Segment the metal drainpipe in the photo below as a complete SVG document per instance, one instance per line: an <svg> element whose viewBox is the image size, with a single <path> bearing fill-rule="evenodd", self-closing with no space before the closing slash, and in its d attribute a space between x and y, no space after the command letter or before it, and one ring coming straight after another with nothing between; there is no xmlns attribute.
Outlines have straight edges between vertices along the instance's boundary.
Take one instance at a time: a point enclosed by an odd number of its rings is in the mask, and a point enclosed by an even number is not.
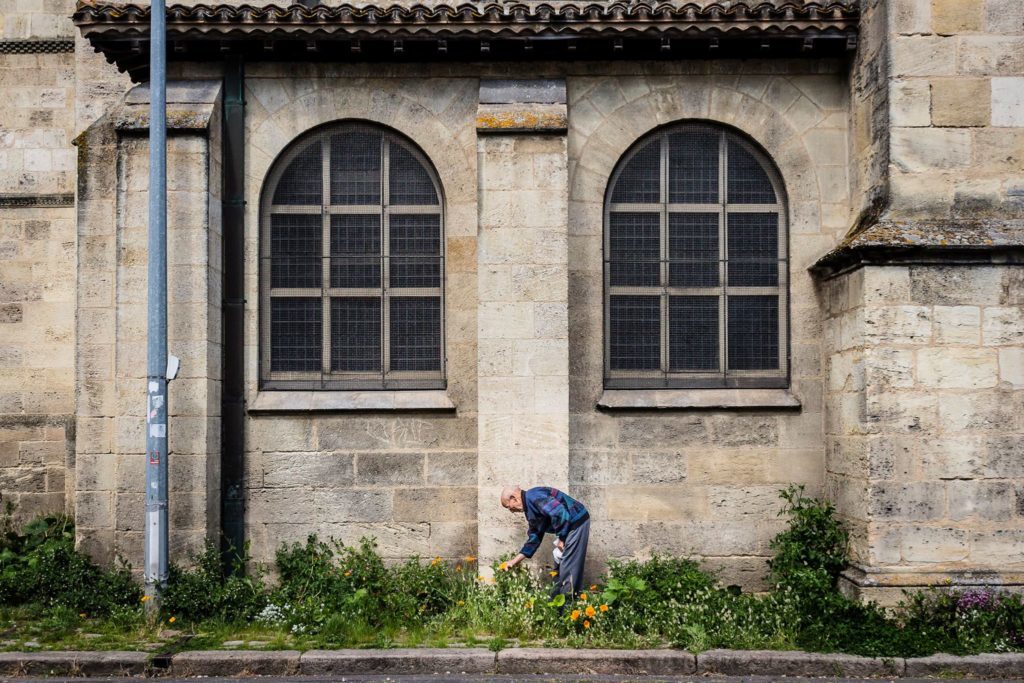
<svg viewBox="0 0 1024 683"><path fill-rule="evenodd" d="M244 189L244 62L241 57L230 57L224 62L223 143L222 253L223 257L223 365L221 457L222 505L222 554L229 565L244 552L244 498L243 481L245 416L244 393L244 241L245 237L244 214L245 210Z"/></svg>
<svg viewBox="0 0 1024 683"><path fill-rule="evenodd" d="M167 282L166 163L166 21L164 0L153 0L151 7L150 53L149 208L148 252L147 361L146 473L145 492L144 558L145 590L152 599L147 603L151 612L158 609L159 598L168 576L167 393Z"/></svg>

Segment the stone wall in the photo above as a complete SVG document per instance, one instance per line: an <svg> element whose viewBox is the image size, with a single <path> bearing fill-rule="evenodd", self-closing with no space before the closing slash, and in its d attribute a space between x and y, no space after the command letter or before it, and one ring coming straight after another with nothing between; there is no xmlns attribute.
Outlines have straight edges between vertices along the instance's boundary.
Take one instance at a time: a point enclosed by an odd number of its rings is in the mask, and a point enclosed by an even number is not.
<svg viewBox="0 0 1024 683"><path fill-rule="evenodd" d="M796 63L762 68L752 62L717 66L712 75L706 63L659 64L659 76L622 72L612 77L570 78L570 303L571 413L570 490L579 494L595 513L591 551L595 560L666 552L692 555L720 572L726 582L758 587L764 574L769 541L781 528L778 491L791 483L806 483L810 494L819 494L823 475L822 427L824 418L819 312L807 265L837 243L850 221L847 169L847 84L837 65ZM595 407L602 394L603 333L602 254L602 202L614 165L634 141L661 125L690 119L709 120L734 127L763 146L780 170L789 198L792 393L803 405L797 412L737 406L729 411L651 411L601 412Z"/></svg>
<svg viewBox="0 0 1024 683"><path fill-rule="evenodd" d="M75 234L73 201L76 158L71 140L75 96L74 57L70 50L73 28L68 18L72 3L66 0L9 1L0 14L0 193L0 451L0 497L16 506L16 520L65 510L73 503L65 493L72 484L66 472L74 466L74 382Z"/></svg>
<svg viewBox="0 0 1024 683"><path fill-rule="evenodd" d="M141 570L144 508L146 377L148 210L148 91L139 87L79 138L80 162L88 172L79 177L78 232L77 436L76 443L75 519L80 546L106 562L117 552ZM220 531L220 451L221 290L220 259L220 82L210 81L183 85L168 83L168 350L181 359L180 373L169 386L169 438L170 552L182 562Z"/></svg>
<svg viewBox="0 0 1024 683"><path fill-rule="evenodd" d="M891 23L891 166L892 216L902 218L975 218L1024 214L1024 4L1013 0L893 0Z"/></svg>
<svg viewBox="0 0 1024 683"><path fill-rule="evenodd" d="M477 347L477 275L476 79L443 77L415 67L286 65L248 66L246 84L247 301L246 368L247 404L253 407L258 397L258 211L260 191L273 161L292 140L316 125L346 119L371 121L393 129L420 146L437 171L445 200L445 301L447 393L456 410L446 413L401 412L289 414L287 398L281 414L249 414L246 435L246 530L256 560L269 560L280 543L302 540L312 531L351 544L363 536L375 536L385 557L398 558L416 554L454 558L474 553L477 543Z"/></svg>
<svg viewBox="0 0 1024 683"><path fill-rule="evenodd" d="M853 557L860 584L896 587L871 593L871 598L898 599L899 587L952 580L1018 583L1023 567L1019 550L1024 533L1022 446L1024 442L1024 338L1019 334L1024 317L1024 271L1018 266L870 266L829 281L823 289L828 308L823 337L834 350L829 362L827 442L827 491L854 530Z"/></svg>

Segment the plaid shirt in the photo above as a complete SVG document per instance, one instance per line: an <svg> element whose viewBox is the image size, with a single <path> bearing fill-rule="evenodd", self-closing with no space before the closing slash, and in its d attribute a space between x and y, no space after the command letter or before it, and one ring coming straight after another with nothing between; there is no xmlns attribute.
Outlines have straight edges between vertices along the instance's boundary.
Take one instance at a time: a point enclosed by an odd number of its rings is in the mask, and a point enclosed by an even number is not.
<svg viewBox="0 0 1024 683"><path fill-rule="evenodd" d="M520 551L527 558L532 557L538 548L546 533L552 533L564 541L569 533L589 518L589 513L583 504L555 488L543 487L535 487L523 492L524 513L529 524L528 539Z"/></svg>

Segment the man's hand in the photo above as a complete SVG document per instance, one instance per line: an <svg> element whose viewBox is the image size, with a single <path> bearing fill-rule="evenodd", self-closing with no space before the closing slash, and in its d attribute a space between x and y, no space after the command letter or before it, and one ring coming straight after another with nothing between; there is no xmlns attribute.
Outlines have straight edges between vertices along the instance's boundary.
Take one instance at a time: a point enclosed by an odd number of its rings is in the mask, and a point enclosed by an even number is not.
<svg viewBox="0 0 1024 683"><path fill-rule="evenodd" d="M564 541L561 539L556 539L555 545L560 551L564 551Z"/></svg>
<svg viewBox="0 0 1024 683"><path fill-rule="evenodd" d="M498 569L505 571L509 571L511 570L525 559L526 559L523 554L519 553L511 560L500 565Z"/></svg>

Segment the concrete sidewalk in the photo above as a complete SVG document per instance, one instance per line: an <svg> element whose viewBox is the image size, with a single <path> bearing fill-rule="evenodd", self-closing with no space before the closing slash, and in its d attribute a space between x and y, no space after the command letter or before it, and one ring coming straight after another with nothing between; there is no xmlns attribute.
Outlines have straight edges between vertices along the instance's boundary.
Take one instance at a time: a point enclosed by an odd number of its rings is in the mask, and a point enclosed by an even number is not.
<svg viewBox="0 0 1024 683"><path fill-rule="evenodd" d="M1024 654L987 654L963 657L937 655L921 658L871 658L840 654L823 654L788 651L712 650L695 655L681 650L606 650L513 648L496 652L475 648L415 649L381 650L245 651L202 651L184 652L163 658L136 652L60 652L0 653L0 676L162 676L187 677L286 676L290 675L323 676L374 674L542 674L655 675L670 676L714 674L736 676L869 677L1024 679Z"/></svg>

